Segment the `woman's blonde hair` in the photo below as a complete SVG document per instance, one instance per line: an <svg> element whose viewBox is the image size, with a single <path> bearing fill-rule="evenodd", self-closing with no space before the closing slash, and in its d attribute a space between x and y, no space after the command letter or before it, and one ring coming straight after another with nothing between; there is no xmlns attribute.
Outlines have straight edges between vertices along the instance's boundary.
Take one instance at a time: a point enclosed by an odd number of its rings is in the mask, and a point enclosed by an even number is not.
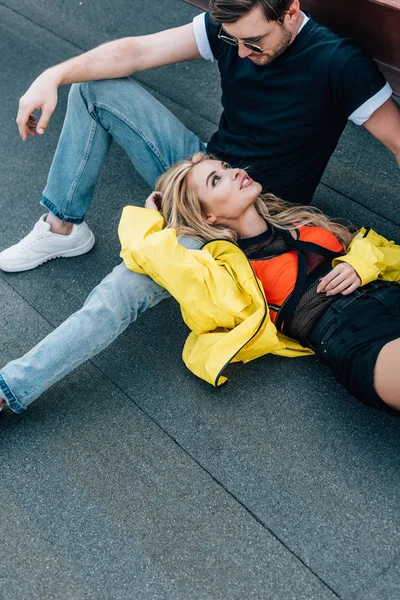
<svg viewBox="0 0 400 600"><path fill-rule="evenodd" d="M159 178L156 185L156 191L162 192L162 211L167 227L175 229L178 236L192 237L205 241L210 241L216 239L224 239L235 242L237 241L237 233L222 224L209 224L205 217L205 209L194 188L190 183L188 176L194 165L198 164L209 157L199 152L192 157L178 162ZM303 207L286 202L269 193L260 195L255 202L256 209L266 222L278 229L287 230L294 230L299 225L305 226L309 225L322 227L332 232L345 246L347 241L348 229L342 225L329 219L318 209L314 207Z"/></svg>

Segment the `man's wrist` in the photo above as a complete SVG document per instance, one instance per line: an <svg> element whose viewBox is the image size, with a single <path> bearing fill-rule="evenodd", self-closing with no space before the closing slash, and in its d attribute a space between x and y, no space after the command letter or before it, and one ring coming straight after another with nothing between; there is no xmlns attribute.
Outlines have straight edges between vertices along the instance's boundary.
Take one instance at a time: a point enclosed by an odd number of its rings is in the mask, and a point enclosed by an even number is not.
<svg viewBox="0 0 400 600"><path fill-rule="evenodd" d="M55 67L51 67L42 73L42 76L49 80L50 80L59 87L65 83L63 79L64 75L63 69L62 68L62 64L58 65L53 66Z"/></svg>
<svg viewBox="0 0 400 600"><path fill-rule="evenodd" d="M47 77L53 81L57 86L58 87L64 83L63 78L64 74L63 72L62 65L56 65L53 67L51 67L45 71Z"/></svg>

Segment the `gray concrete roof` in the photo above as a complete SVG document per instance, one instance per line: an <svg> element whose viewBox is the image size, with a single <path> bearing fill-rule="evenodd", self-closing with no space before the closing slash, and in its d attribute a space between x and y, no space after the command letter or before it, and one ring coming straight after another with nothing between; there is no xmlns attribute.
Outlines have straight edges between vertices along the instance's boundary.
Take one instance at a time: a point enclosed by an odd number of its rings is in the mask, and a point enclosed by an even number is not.
<svg viewBox="0 0 400 600"><path fill-rule="evenodd" d="M313 357L290 361L269 355L242 368L228 385L217 391L191 376L180 359L186 331L174 301L166 301L125 332L111 347L51 388L24 415L0 415L0 598L6 600L34 599L174 599L369 600L397 600L400 596L400 421L365 407L353 400ZM38 202L62 125L68 89L61 89L59 107L45 136L21 143L15 124L18 100L36 76L49 65L113 38L145 33L187 22L199 12L177 0L140 1L108 0L2 0L0 7L1 94L0 201L0 249L5 248L25 235L43 211ZM94 250L84 257L53 261L34 271L18 274L0 273L0 365L22 354L80 306L91 289L119 262L117 227L122 205L141 201L149 191L120 148L112 146L87 220L98 240ZM357 224L368 224L400 242L399 171L390 153L361 128L349 124L318 189L315 203L332 215L347 215ZM215 66L204 62L174 65L136 76L204 140L215 130L219 115L219 83Z"/></svg>

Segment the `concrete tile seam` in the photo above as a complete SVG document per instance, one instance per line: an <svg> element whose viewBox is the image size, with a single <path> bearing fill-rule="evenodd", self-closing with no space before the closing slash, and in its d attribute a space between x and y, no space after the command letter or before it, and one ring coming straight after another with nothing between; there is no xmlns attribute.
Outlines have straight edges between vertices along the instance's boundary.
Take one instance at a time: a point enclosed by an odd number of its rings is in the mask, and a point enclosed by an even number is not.
<svg viewBox="0 0 400 600"><path fill-rule="evenodd" d="M1 2L0 1L0 6L6 11L8 11L21 18L33 25L45 31L50 34L56 38L65 42L70 45L73 49L82 52L86 51L84 49L78 46L66 38L57 34L43 25L34 21L30 18L16 10L9 7Z"/></svg>
<svg viewBox="0 0 400 600"><path fill-rule="evenodd" d="M111 383L126 397L162 432L194 463L207 475L229 496L238 504L243 508L246 513L250 516L265 530L298 561L302 564L305 569L333 594L340 600L342 599L337 592L323 579L293 550L259 517L243 502L232 492L217 478L197 459L172 435L145 409L125 391L107 374L102 371L102 369L89 360L90 363L97 368L100 373Z"/></svg>
<svg viewBox="0 0 400 600"><path fill-rule="evenodd" d="M173 442L219 486L226 493L238 504L264 529L299 562L304 566L306 570L322 583L326 588L340 600L342 599L337 592L323 579L294 551L261 519L243 502L218 479L199 461L178 442L178 440L171 435L138 404L132 398L132 402L150 418L154 424L160 428ZM118 385L110 379L117 388ZM127 395L123 390L119 390L126 395Z"/></svg>
<svg viewBox="0 0 400 600"><path fill-rule="evenodd" d="M340 597L334 589L323 579L293 550L251 509L243 502L217 478L197 459L172 435L145 409L125 391L121 388L119 384L90 359L84 364L89 363L119 391L126 398L135 405L139 411L165 435L194 463L207 475L228 495L238 504L244 509L246 513L250 516L265 530L298 561L299 561L308 572L317 579L333 594L340 600ZM1 280L11 289L47 323L55 329L54 324L45 316L39 311L7 281L0 272Z"/></svg>
<svg viewBox="0 0 400 600"><path fill-rule="evenodd" d="M333 191L341 196L376 215L384 219L388 222L400 228L400 223L397 222L370 207L363 204L359 201L349 196L343 192L335 189L335 188L328 184L323 182L323 180L319 183L326 188Z"/></svg>

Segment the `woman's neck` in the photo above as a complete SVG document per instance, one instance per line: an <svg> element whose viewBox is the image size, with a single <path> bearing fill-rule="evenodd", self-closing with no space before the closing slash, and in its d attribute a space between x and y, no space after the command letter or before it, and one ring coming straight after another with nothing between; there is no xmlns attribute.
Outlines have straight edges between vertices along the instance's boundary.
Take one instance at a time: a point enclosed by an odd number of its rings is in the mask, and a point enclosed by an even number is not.
<svg viewBox="0 0 400 600"><path fill-rule="evenodd" d="M251 209L247 211L239 218L235 220L235 222L230 225L233 230L237 233L238 237L242 239L254 237L262 233L267 230L268 226L265 220L259 214L253 206L251 211Z"/></svg>

